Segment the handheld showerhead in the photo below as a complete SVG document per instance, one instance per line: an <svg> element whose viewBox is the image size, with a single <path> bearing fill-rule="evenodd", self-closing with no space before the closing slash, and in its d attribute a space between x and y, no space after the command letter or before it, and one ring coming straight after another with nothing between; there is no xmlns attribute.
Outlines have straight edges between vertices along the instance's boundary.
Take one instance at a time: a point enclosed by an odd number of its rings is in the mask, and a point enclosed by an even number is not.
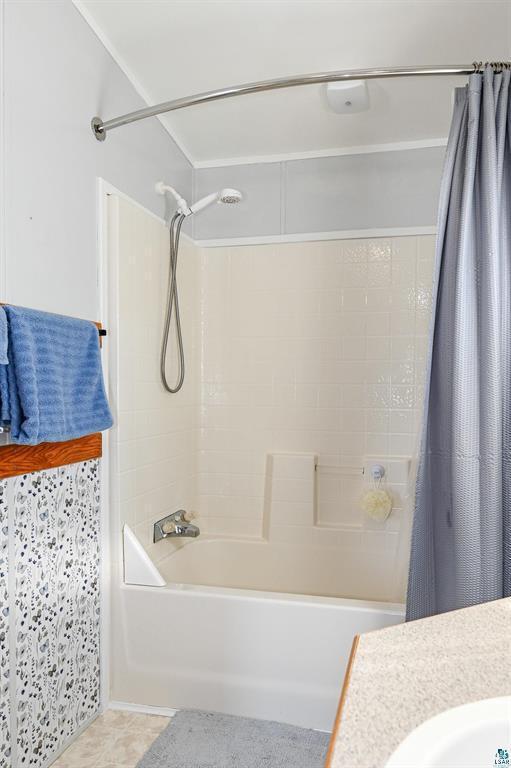
<svg viewBox="0 0 511 768"><path fill-rule="evenodd" d="M198 212L204 209L213 203L218 201L218 193L214 192L200 199L194 203L190 207L190 212L193 214Z"/></svg>
<svg viewBox="0 0 511 768"><path fill-rule="evenodd" d="M225 188L218 192L211 193L190 206L191 213L196 213L202 210L214 202L225 204L239 203L242 199L242 194L237 189Z"/></svg>
<svg viewBox="0 0 511 768"><path fill-rule="evenodd" d="M236 204L242 201L243 199L242 193L238 190L230 188L225 188L219 193L218 202L226 204Z"/></svg>
<svg viewBox="0 0 511 768"><path fill-rule="evenodd" d="M233 204L241 202L243 198L242 193L238 190L230 188L226 188L208 195L202 198L190 206L184 198L172 187L161 181L155 185L156 193L163 195L168 191L176 200L178 212L186 216L199 212L214 202L225 204Z"/></svg>
<svg viewBox="0 0 511 768"><path fill-rule="evenodd" d="M160 375L165 390L170 393L177 393L183 385L185 373L185 360L179 308L177 276L177 263L180 232L184 218L205 208L213 203L233 204L241 202L243 198L241 192L235 189L226 188L208 195L189 206L186 200L172 187L161 181L155 185L156 192L164 196L169 192L177 203L177 210L168 221L170 228L170 258L169 281L164 328L160 358ZM166 368L166 362L170 328L174 310L176 332L179 363L179 372L176 386L170 386L167 379Z"/></svg>

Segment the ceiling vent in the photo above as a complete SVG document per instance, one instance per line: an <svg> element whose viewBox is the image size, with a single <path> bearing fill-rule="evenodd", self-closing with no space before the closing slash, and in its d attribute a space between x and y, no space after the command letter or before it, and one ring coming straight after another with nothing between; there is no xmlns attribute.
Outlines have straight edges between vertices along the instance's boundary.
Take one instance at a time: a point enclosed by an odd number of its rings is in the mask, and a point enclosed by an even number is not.
<svg viewBox="0 0 511 768"><path fill-rule="evenodd" d="M353 80L351 81L343 81L328 83L326 87L326 93L328 104L333 111L340 114L345 114L356 113L368 110L370 105L367 85L367 81L363 80Z"/></svg>

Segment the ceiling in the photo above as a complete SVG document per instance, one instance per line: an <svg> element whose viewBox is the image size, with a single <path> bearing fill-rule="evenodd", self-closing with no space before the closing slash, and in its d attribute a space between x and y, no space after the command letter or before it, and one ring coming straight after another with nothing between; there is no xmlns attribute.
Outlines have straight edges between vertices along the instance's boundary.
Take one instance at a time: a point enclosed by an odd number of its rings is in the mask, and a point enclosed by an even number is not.
<svg viewBox="0 0 511 768"><path fill-rule="evenodd" d="M495 1L375 0L185 0L75 0L77 4L144 98L151 104L225 86L264 79L327 70L423 64L469 64L475 59L511 59L511 3L506 0ZM386 143L425 141L447 136L454 86L464 84L465 78L433 77L369 81L371 109L358 114L338 115L328 109L323 86L310 86L238 97L194 107L164 116L162 121L193 163L199 166L217 161L312 153Z"/></svg>

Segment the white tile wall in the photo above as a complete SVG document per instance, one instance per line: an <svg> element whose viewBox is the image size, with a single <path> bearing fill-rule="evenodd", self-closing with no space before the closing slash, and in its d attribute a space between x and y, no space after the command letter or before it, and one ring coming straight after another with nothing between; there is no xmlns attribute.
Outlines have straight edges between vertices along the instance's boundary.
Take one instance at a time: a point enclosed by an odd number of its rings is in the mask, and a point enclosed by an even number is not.
<svg viewBox="0 0 511 768"><path fill-rule="evenodd" d="M268 508L268 490L265 504L265 465L267 453L316 453L320 464L359 468L359 473L317 473L317 523L329 538L333 529L353 541L354 531L360 530L359 546L372 556L394 557L398 549L398 537L402 530L407 483L390 472L389 487L395 498L395 510L385 524L365 520L358 501L365 485L360 471L370 456L389 466L409 466L395 457L410 457L415 453L422 402L424 370L431 308L434 237L424 236L389 239L356 240L207 249L202 250L201 343L200 485L198 505L211 533L254 536L263 533L263 510ZM296 499L279 500L287 517L275 528L281 538L308 535L290 529L301 524L300 514L289 509Z"/></svg>
<svg viewBox="0 0 511 768"><path fill-rule="evenodd" d="M264 534L271 539L274 527L293 525L313 526L315 522L315 478L316 458L315 454L292 454L276 453L270 455L267 464L268 504L265 508L265 527Z"/></svg>
<svg viewBox="0 0 511 768"><path fill-rule="evenodd" d="M119 243L119 338L109 342L117 345L118 364L113 373L113 391L118 393L118 421L114 434L113 499L116 518L131 525L156 562L172 552L173 542L151 543L153 521L180 506L198 510L201 529L211 535L253 537L268 535L278 541L307 543L352 552L356 562L389 562L389 574L401 572L408 547L399 546L409 526L407 469L417 441L432 294L433 236L198 249L183 238L179 257L179 281L187 366L185 387L178 395L168 396L159 383L159 351L166 290L168 235L161 223L124 201L115 201ZM361 469L375 460L385 465L395 505L388 522L376 523L364 517L359 502L365 483ZM301 463L315 461L320 465L313 483ZM267 472L268 454L279 454L272 476ZM396 581L394 597L403 597Z"/></svg>
<svg viewBox="0 0 511 768"><path fill-rule="evenodd" d="M156 562L168 555L174 545L169 540L152 545L153 521L179 508L195 509L197 491L199 376L198 356L199 318L199 251L182 236L179 255L180 306L186 355L186 375L184 387L178 394L168 395L160 383L159 364L161 338L167 287L168 261L168 231L161 222L127 201L111 196L110 201L110 226L117 240L111 245L118 249L118 271L112 278L118 282L117 318L111 326L119 332L108 342L116 346L116 364L111 371L111 386L118 416L111 438L113 442L112 492L115 526L128 523ZM169 356L168 367L169 381L175 380L176 359ZM170 350L175 350L174 338L171 338Z"/></svg>

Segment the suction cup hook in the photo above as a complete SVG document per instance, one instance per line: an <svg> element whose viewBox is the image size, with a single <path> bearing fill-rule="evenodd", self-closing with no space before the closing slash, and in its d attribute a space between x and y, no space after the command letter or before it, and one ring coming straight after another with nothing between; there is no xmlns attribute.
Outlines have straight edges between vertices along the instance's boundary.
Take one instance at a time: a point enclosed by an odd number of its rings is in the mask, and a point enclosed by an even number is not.
<svg viewBox="0 0 511 768"><path fill-rule="evenodd" d="M371 476L375 482L380 482L385 475L385 469L383 465L379 464L375 464L371 466L370 472Z"/></svg>

